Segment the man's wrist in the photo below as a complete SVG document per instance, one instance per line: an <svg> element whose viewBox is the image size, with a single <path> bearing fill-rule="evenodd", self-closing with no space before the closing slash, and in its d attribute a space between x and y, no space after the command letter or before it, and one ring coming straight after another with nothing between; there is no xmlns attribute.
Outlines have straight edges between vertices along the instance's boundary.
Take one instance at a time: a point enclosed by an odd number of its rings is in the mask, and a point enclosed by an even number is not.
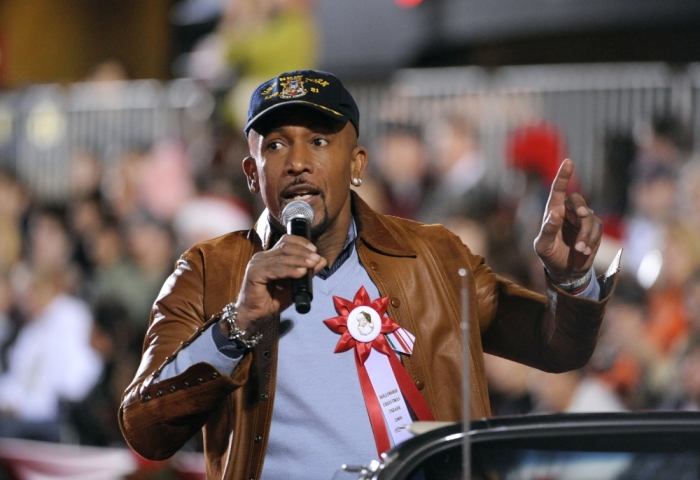
<svg viewBox="0 0 700 480"><path fill-rule="evenodd" d="M592 273L593 269L589 267L589 269L584 276L578 279L574 280L570 282L559 282L553 279L547 270L545 268L545 271L551 282L559 288L570 294L575 295L584 291L588 286L590 282L592 277Z"/></svg>
<svg viewBox="0 0 700 480"><path fill-rule="evenodd" d="M252 334L248 331L240 327L237 322L238 310L235 304L231 303L224 307L222 314L222 321L224 321L228 328L228 338L242 348L249 349L254 348L262 338L262 334L258 332Z"/></svg>

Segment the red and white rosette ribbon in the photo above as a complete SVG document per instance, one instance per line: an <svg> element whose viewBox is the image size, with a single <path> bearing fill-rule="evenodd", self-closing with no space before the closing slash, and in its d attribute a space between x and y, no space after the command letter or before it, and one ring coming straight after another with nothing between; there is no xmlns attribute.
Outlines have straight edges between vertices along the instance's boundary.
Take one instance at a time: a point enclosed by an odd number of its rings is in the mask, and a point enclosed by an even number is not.
<svg viewBox="0 0 700 480"><path fill-rule="evenodd" d="M409 413L404 406L406 402L419 421L432 421L434 418L423 398L385 337L401 328L398 324L386 316L388 298L384 297L371 301L365 287L360 287L352 302L337 296L333 297L335 308L340 315L323 321L331 330L341 335L334 353L339 353L354 349L357 370L379 456L391 448L390 432L395 444L411 436L406 427L412 422Z"/></svg>

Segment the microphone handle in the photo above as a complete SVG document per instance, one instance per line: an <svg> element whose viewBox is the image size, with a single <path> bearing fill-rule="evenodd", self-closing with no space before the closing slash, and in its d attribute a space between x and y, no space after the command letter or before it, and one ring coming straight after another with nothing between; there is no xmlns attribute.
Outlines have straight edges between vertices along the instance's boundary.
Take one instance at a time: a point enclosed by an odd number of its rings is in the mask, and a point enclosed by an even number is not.
<svg viewBox="0 0 700 480"><path fill-rule="evenodd" d="M292 291L294 304L298 313L304 314L310 311L313 295L312 280L313 278L311 269L307 269L307 273L301 278L292 280ZM292 218L287 225L288 234L296 235L310 240L310 223L307 219L301 218Z"/></svg>

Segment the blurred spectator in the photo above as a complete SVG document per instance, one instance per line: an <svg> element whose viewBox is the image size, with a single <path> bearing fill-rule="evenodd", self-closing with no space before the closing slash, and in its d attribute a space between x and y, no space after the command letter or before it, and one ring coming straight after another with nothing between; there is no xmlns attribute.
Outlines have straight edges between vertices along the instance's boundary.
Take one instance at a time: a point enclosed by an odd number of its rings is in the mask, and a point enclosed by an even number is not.
<svg viewBox="0 0 700 480"><path fill-rule="evenodd" d="M685 302L688 318L688 327L691 334L700 333L700 269L696 269L690 276L684 285L685 293Z"/></svg>
<svg viewBox="0 0 700 480"><path fill-rule="evenodd" d="M245 123L249 97L257 85L281 72L312 68L316 68L318 53L318 35L313 13L314 0L227 0L219 32L224 44L225 57L229 65L236 73L238 79L227 100L227 112L236 129L241 129Z"/></svg>
<svg viewBox="0 0 700 480"><path fill-rule="evenodd" d="M102 179L102 167L98 158L83 147L75 147L70 163L71 198L78 200L92 197L99 193Z"/></svg>
<svg viewBox="0 0 700 480"><path fill-rule="evenodd" d="M626 260L623 264L632 272L637 273L646 255L660 248L663 240L663 227L664 223L674 218L676 213L677 177L676 171L666 165L658 164L636 173L631 188L632 201L630 214L626 221L623 243Z"/></svg>
<svg viewBox="0 0 700 480"><path fill-rule="evenodd" d="M421 205L426 190L427 153L419 129L406 126L392 125L375 143L375 164L383 184L389 204L387 214L408 218L415 218L416 211Z"/></svg>
<svg viewBox="0 0 700 480"><path fill-rule="evenodd" d="M665 227L661 252L661 266L658 278L649 292L649 313L648 336L658 351L663 355L671 353L686 333L688 324L688 314L684 297L684 289L693 272L700 267L700 232L684 223L676 222L669 222Z"/></svg>
<svg viewBox="0 0 700 480"><path fill-rule="evenodd" d="M685 284L685 294L689 323L689 334L684 342L678 364L677 380L679 384L677 390L667 392L666 400L660 408L676 408L686 410L700 410L700 269L696 269Z"/></svg>
<svg viewBox="0 0 700 480"><path fill-rule="evenodd" d="M603 212L618 221L627 212L630 200L629 188L631 181L632 165L637 155L637 147L631 135L623 133L611 133L606 138L604 145L604 173L602 183L601 196L594 207L596 213ZM606 228L610 222L605 222Z"/></svg>
<svg viewBox="0 0 700 480"><path fill-rule="evenodd" d="M93 66L87 77L85 79L86 82L112 82L129 80L130 76L124 63L114 57L100 62Z"/></svg>
<svg viewBox="0 0 700 480"><path fill-rule="evenodd" d="M693 272L700 266L700 238L697 231L680 222L670 222L665 227L664 241L659 254L658 274L649 290L632 298L627 293L631 288L631 279L620 284L616 297L609 305L601 347L614 351L615 361L603 377L620 391L628 393L632 404L641 408L651 408L657 406L659 401L678 391L678 355L685 344L688 331L692 326L692 300L692 287Z"/></svg>
<svg viewBox="0 0 700 480"><path fill-rule="evenodd" d="M16 338L21 325L21 318L14 304L12 288L8 278L4 275L0 273L0 375L9 369L9 351Z"/></svg>
<svg viewBox="0 0 700 480"><path fill-rule="evenodd" d="M138 183L138 201L152 217L163 222L170 222L183 204L194 195L195 189L190 162L183 146L176 140L165 140L155 145L150 154L146 157L140 168ZM167 184L167 188L162 187Z"/></svg>
<svg viewBox="0 0 700 480"><path fill-rule="evenodd" d="M661 247L663 231L663 223L675 219L678 212L678 181L681 168L687 158L687 150L690 145L690 137L681 123L671 115L654 119L647 127L639 128L636 137L638 154L632 166L631 201L623 239L626 252L622 267L637 272L646 255Z"/></svg>
<svg viewBox="0 0 700 480"><path fill-rule="evenodd" d="M138 366L139 355L130 349L136 337L127 309L119 301L106 301L98 304L94 310L94 322L90 336L90 343L105 364L97 383L84 400L71 407L70 419L75 427L81 444L102 446L123 445L124 441L119 428L116 415L124 389L128 386Z"/></svg>
<svg viewBox="0 0 700 480"><path fill-rule="evenodd" d="M565 142L559 129L553 124L543 121L537 121L525 125L512 131L506 139L506 157L511 168L522 172L535 174L540 180L547 191L552 183L560 166L566 155L566 149ZM579 191L580 187L575 183L569 186L569 191Z"/></svg>
<svg viewBox="0 0 700 480"><path fill-rule="evenodd" d="M390 204L386 194L386 190L379 180L367 175L363 178L362 186L356 187L351 185L351 189L355 190L360 194L362 199L374 210L380 213L388 214L390 211Z"/></svg>
<svg viewBox="0 0 700 480"><path fill-rule="evenodd" d="M533 370L531 378L531 386L536 402L538 411L550 413L619 412L627 410L618 395L605 384L594 376L587 373L583 370L579 370L556 374Z"/></svg>
<svg viewBox="0 0 700 480"><path fill-rule="evenodd" d="M142 323L147 316L151 306L146 299L139 301L144 294L142 289L147 287L147 283L140 278L141 272L134 262L125 253L124 241L118 224L109 221L90 239L88 250L88 256L94 265L94 269L86 290L86 295L94 305L109 300L119 302L128 306L131 318Z"/></svg>
<svg viewBox="0 0 700 480"><path fill-rule="evenodd" d="M60 276L63 285L68 292L75 293L82 278L80 270L73 260L73 255L75 247L73 239L68 230L64 209L57 207L39 207L30 212L28 224L28 240L27 251L24 259L13 266L13 276L19 278L32 272L45 272Z"/></svg>
<svg viewBox="0 0 700 480"><path fill-rule="evenodd" d="M496 203L496 188L488 181L486 161L481 151L476 127L459 117L452 116L436 120L427 128L427 141L432 149L431 173L435 180L416 216L418 220L427 223L444 223L451 215L460 215L473 216L482 214L493 209Z"/></svg>
<svg viewBox="0 0 700 480"><path fill-rule="evenodd" d="M175 242L174 237L168 226L148 219L134 219L126 225L126 235L127 249L137 268L137 272L130 280L134 287L129 296L129 308L134 314L134 322L144 330L149 320L151 307L166 279L170 275L176 257L174 252Z"/></svg>
<svg viewBox="0 0 700 480"><path fill-rule="evenodd" d="M646 334L646 324L648 320L648 308L645 290L640 287L634 279L628 276L622 276L619 282L614 296L608 304L598 344L589 365L597 372L599 377L617 393L629 408L649 408L655 400L648 397L649 391L644 385L649 363L654 357L653 348Z"/></svg>
<svg viewBox="0 0 700 480"><path fill-rule="evenodd" d="M173 221L173 227L178 240L177 250L181 252L198 242L220 236L233 231L252 228L253 220L248 211L232 198L228 198L221 196L203 194L187 201L178 211Z"/></svg>
<svg viewBox="0 0 700 480"><path fill-rule="evenodd" d="M695 332L695 334L690 338L683 354L680 366L680 376L684 395L681 400L675 407L681 410L687 410L700 411L700 332Z"/></svg>
<svg viewBox="0 0 700 480"><path fill-rule="evenodd" d="M680 358L678 376L680 383L680 391L674 396L668 395L665 402L660 407L664 409L674 409L692 411L700 411L700 332L695 332L689 339Z"/></svg>
<svg viewBox="0 0 700 480"><path fill-rule="evenodd" d="M22 312L27 322L21 329L9 353L7 370L0 375L0 436L5 436L55 441L62 439L65 426L61 402L82 400L96 382L103 366L96 352L91 348L89 339L92 318L86 303L65 293L65 287L60 271L41 271L32 274L29 284L20 297Z"/></svg>
<svg viewBox="0 0 700 480"><path fill-rule="evenodd" d="M650 123L642 125L637 129L636 137L639 153L634 166L636 172L643 172L654 169L661 164L676 171L684 162L692 143L691 135L684 125L674 115L662 115L654 118Z"/></svg>
<svg viewBox="0 0 700 480"><path fill-rule="evenodd" d="M10 269L14 263L20 260L22 253L23 225L30 203L28 193L12 173L6 170L0 170L0 274Z"/></svg>
<svg viewBox="0 0 700 480"><path fill-rule="evenodd" d="M698 231L700 231L700 155L695 155L682 169L679 178L677 201L677 206L681 217Z"/></svg>
<svg viewBox="0 0 700 480"><path fill-rule="evenodd" d="M493 416L517 415L530 413L533 409L533 400L530 391L530 376L533 369L522 364L491 355L485 354L484 359L485 368L489 387L489 399Z"/></svg>
<svg viewBox="0 0 700 480"><path fill-rule="evenodd" d="M462 216L451 216L445 221L444 226L457 235L461 240L463 244L467 246L475 254L485 256L489 253L489 245L490 245L486 222L480 221Z"/></svg>
<svg viewBox="0 0 700 480"><path fill-rule="evenodd" d="M142 207L140 201L141 178L149 153L146 148L133 147L112 160L111 165L105 173L103 180L103 191L108 211L120 220L124 220L139 213Z"/></svg>
<svg viewBox="0 0 700 480"><path fill-rule="evenodd" d="M90 277L93 272L93 261L90 257L90 245L98 234L103 228L106 221L104 217L104 209L101 198L98 194L93 196L74 200L69 204L68 211L68 220L72 236L75 243L74 256L76 262L82 270L84 274Z"/></svg>

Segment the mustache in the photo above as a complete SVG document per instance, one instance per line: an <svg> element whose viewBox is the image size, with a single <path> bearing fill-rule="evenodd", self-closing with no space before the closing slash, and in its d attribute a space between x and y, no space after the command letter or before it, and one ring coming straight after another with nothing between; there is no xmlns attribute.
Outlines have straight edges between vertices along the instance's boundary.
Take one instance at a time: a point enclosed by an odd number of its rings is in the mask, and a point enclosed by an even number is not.
<svg viewBox="0 0 700 480"><path fill-rule="evenodd" d="M270 216L274 224L284 232L286 228L281 221L281 216L282 208L288 201L294 189L305 188L316 193L325 203L325 192L315 184L302 177L297 177L288 185L281 190L279 196L279 204L280 208L278 211L272 212ZM312 237L314 232L312 231Z"/></svg>
<svg viewBox="0 0 700 480"><path fill-rule="evenodd" d="M300 187L305 187L312 191L320 196L325 199L325 192L321 188L314 184L301 177L302 178L297 178L291 183L284 188L280 193L280 197L283 201L290 194L291 190L296 189Z"/></svg>

